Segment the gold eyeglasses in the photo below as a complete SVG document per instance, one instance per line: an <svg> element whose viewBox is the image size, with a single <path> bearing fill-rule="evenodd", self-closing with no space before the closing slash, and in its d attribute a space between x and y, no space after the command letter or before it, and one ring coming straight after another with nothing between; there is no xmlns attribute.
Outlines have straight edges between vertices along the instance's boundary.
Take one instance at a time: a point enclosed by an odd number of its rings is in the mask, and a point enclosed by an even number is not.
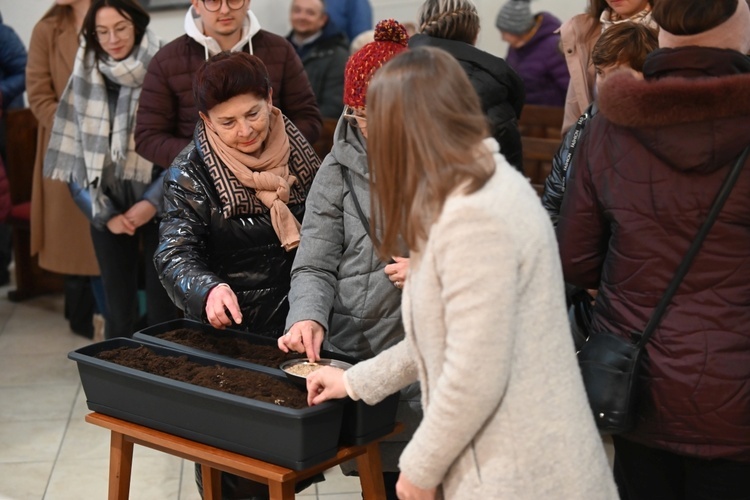
<svg viewBox="0 0 750 500"><path fill-rule="evenodd" d="M121 40L130 38L134 33L132 22L127 21L123 21L115 25L112 30L101 28L96 28L95 33L96 38L100 43L109 42L113 33L116 39Z"/></svg>
<svg viewBox="0 0 750 500"><path fill-rule="evenodd" d="M345 106L344 110L343 117L347 122L353 125L359 126L361 128L365 128L367 125L367 119L365 114L355 114L358 112L355 109L349 106Z"/></svg>
<svg viewBox="0 0 750 500"><path fill-rule="evenodd" d="M204 5L207 11L212 12L216 12L221 9L222 1L226 1L228 8L232 10L237 10L243 7L245 0L203 0Z"/></svg>

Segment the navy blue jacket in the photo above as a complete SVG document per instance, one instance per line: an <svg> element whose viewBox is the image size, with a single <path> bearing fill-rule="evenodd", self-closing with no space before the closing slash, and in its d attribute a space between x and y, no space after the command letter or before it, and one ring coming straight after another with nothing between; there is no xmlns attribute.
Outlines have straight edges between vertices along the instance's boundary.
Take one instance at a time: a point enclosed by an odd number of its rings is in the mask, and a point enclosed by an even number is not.
<svg viewBox="0 0 750 500"><path fill-rule="evenodd" d="M3 110L13 107L23 107L22 96L25 89L25 74L27 59L27 52L22 42L13 29L4 24L0 15L0 96Z"/></svg>

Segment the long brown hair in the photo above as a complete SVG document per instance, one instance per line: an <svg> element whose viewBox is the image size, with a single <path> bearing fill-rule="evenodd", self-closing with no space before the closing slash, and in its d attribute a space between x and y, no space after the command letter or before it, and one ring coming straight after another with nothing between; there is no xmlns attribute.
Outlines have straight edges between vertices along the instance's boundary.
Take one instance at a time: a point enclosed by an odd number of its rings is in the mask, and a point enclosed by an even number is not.
<svg viewBox="0 0 750 500"><path fill-rule="evenodd" d="M426 239L431 225L438 217L449 194L457 189L469 194L482 187L494 171L494 163L489 151L480 144L489 134L477 94L458 62L446 52L435 48L421 47L403 53L395 57L375 73L368 90L368 161L370 169L371 207L373 227L380 229L381 239L374 244L383 258L399 254L401 236L411 250L419 250Z"/></svg>

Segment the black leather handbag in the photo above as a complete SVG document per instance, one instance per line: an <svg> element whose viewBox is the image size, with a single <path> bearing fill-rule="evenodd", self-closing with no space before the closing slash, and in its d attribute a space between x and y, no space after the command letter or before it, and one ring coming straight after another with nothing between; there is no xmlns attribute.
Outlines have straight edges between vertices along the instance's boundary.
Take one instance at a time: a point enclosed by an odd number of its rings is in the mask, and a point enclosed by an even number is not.
<svg viewBox="0 0 750 500"><path fill-rule="evenodd" d="M721 210L733 187L750 152L750 145L742 153L724 181L709 213L645 328L642 333L636 333L626 336L610 332L592 333L578 353L578 361L589 402L598 428L602 434L621 434L632 430L634 426L638 391L637 384L646 353L645 346L654 332L699 249Z"/></svg>

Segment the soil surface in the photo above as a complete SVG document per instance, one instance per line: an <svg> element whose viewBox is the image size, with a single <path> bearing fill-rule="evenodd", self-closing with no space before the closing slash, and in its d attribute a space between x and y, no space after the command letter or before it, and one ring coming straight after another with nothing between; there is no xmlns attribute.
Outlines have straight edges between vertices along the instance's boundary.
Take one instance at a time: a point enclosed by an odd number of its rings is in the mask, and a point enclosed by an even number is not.
<svg viewBox="0 0 750 500"><path fill-rule="evenodd" d="M204 365L188 360L187 356L170 356L160 355L145 346L135 348L123 347L101 352L96 355L97 358L148 373L232 394L291 408L300 409L307 407L307 392L290 383L262 373L244 369L224 367L219 365Z"/></svg>
<svg viewBox="0 0 750 500"><path fill-rule="evenodd" d="M278 368L280 364L287 360L301 358L305 355L295 352L285 353L275 346L255 344L246 339L234 337L213 335L195 329L181 328L156 335L158 338L193 348L269 367Z"/></svg>

